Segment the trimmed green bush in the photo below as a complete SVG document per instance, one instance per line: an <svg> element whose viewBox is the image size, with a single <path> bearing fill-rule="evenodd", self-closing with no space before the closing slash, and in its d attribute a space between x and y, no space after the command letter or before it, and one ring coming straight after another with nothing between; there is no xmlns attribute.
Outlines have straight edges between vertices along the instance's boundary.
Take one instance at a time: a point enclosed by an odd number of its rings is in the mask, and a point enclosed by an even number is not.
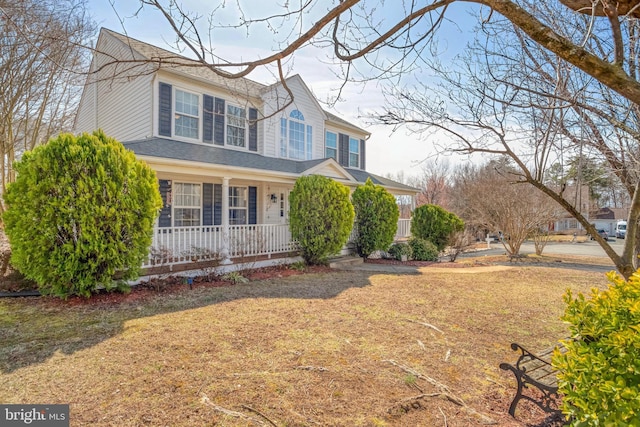
<svg viewBox="0 0 640 427"><path fill-rule="evenodd" d="M554 353L553 364L558 370L559 390L563 395L563 412L570 418L572 426L640 426L640 274L636 271L627 282L612 271L607 277L611 283L606 291L592 290L590 300L580 293L575 299L569 290L564 297L567 307L562 319L570 324L570 331L575 340L565 341L566 354Z"/></svg>
<svg viewBox="0 0 640 427"><path fill-rule="evenodd" d="M356 243L356 250L359 256L366 258L376 250L385 250L394 241L399 215L399 210L394 196L381 186L373 184L371 180L367 179L366 183L356 188L352 195L352 201L355 212L355 222L357 230Z"/></svg>
<svg viewBox="0 0 640 427"><path fill-rule="evenodd" d="M411 251L411 247L406 243L399 242L401 243L395 243L390 246L387 252L397 260L401 261L403 256L406 256L409 260L412 256Z"/></svg>
<svg viewBox="0 0 640 427"><path fill-rule="evenodd" d="M111 291L119 286L114 280L115 273L122 281L135 278L151 244L153 223L162 204L155 174L145 163L139 161L117 141L108 137L100 130L90 134L75 135L63 134L30 152L26 152L20 161L14 164L17 175L16 182L9 185L5 197L8 208L3 217L12 250L12 264L28 278L38 283L41 292L62 297L73 295L89 296L101 286Z"/></svg>
<svg viewBox="0 0 640 427"><path fill-rule="evenodd" d="M412 257L414 260L423 261L438 261L439 251L435 244L427 240L419 238L413 237L408 242L411 249Z"/></svg>
<svg viewBox="0 0 640 427"><path fill-rule="evenodd" d="M423 205L415 209L412 216L411 225L411 232L412 236L427 240L435 244L439 251L443 251L452 236L456 233L464 230L464 222L454 214L436 205L431 205Z"/></svg>
<svg viewBox="0 0 640 427"><path fill-rule="evenodd" d="M302 257L311 265L326 264L329 256L338 253L347 242L354 223L354 210L349 198L349 189L344 185L325 177L317 175L302 176L297 179L289 198L290 205L289 224L293 239L297 241L300 247Z"/></svg>

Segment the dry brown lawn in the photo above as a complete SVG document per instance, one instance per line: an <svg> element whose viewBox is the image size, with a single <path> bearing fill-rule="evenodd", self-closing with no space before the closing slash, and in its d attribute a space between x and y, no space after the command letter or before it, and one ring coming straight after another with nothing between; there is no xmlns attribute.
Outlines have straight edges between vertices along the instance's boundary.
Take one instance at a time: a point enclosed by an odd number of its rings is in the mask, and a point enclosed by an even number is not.
<svg viewBox="0 0 640 427"><path fill-rule="evenodd" d="M205 287L106 304L67 304L45 299L5 299L0 301L0 403L70 403L71 426L474 426L492 420L500 426L522 426L505 413L516 386L511 375L498 369L499 362L516 359L508 345L514 340L537 350L547 347L568 333L559 318L563 310L562 296L567 287L579 292L606 285L604 274L567 269L515 264L509 267L423 268L409 274L373 274L369 272L334 272L279 278L226 287ZM519 414L521 421L534 419L525 404Z"/></svg>

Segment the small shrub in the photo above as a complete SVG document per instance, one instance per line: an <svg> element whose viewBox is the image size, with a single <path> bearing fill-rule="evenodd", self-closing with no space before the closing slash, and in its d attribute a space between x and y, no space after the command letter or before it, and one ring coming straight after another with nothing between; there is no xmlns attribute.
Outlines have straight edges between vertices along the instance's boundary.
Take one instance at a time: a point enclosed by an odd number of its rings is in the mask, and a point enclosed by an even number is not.
<svg viewBox="0 0 640 427"><path fill-rule="evenodd" d="M358 232L355 241L356 250L359 256L366 258L377 250L384 250L392 243L396 233L399 214L399 210L394 196L381 186L373 184L371 180L367 179L366 183L356 188L352 195L352 201L355 212L355 224Z"/></svg>
<svg viewBox="0 0 640 427"><path fill-rule="evenodd" d="M640 274L636 271L627 282L612 271L607 277L611 283L606 291L592 290L590 300L580 293L575 299L569 290L564 297L567 307L562 319L569 323L571 334L576 339L565 342L567 353L555 352L552 363L558 370L559 390L563 395L563 412L570 418L572 426L640 426Z"/></svg>
<svg viewBox="0 0 640 427"><path fill-rule="evenodd" d="M450 239L456 232L461 232L464 228L464 222L454 214L436 205L422 205L414 210L411 222L411 232L412 236L430 241L441 251L446 247Z"/></svg>
<svg viewBox="0 0 640 427"><path fill-rule="evenodd" d="M305 271L306 267L306 263L303 261L297 261L297 262L290 264L289 267L290 269L298 271Z"/></svg>
<svg viewBox="0 0 640 427"><path fill-rule="evenodd" d="M413 237L409 241L409 246L411 247L412 259L420 261L438 261L439 251L435 244L427 240Z"/></svg>
<svg viewBox="0 0 640 427"><path fill-rule="evenodd" d="M289 198L290 204L289 224L293 239L297 241L302 255L307 264L313 265L326 264L329 256L338 253L347 242L354 223L354 210L349 198L349 190L346 186L327 177L315 175L301 177L297 179Z"/></svg>
<svg viewBox="0 0 640 427"><path fill-rule="evenodd" d="M234 284L240 284L247 283L250 281L245 277L238 271L234 271L226 274L221 278L224 280L230 282Z"/></svg>
<svg viewBox="0 0 640 427"><path fill-rule="evenodd" d="M411 258L412 254L411 253L411 247L406 243L394 243L387 251L391 256L397 260L401 261L403 256L406 256L407 259Z"/></svg>

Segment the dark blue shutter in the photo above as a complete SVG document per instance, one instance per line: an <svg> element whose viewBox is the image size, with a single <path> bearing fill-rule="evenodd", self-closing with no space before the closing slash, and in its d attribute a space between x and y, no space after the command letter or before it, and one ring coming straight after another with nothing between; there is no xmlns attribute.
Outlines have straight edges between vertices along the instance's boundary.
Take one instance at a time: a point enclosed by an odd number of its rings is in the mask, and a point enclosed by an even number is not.
<svg viewBox="0 0 640 427"><path fill-rule="evenodd" d="M365 140L361 139L360 142L360 167L362 170L366 170L365 153Z"/></svg>
<svg viewBox="0 0 640 427"><path fill-rule="evenodd" d="M257 187L249 186L248 189L248 224L257 224Z"/></svg>
<svg viewBox="0 0 640 427"><path fill-rule="evenodd" d="M207 95L203 95L203 142L209 143L213 143L213 133L214 99L212 96Z"/></svg>
<svg viewBox="0 0 640 427"><path fill-rule="evenodd" d="M338 149L339 153L338 158L339 156L339 164L348 168L349 164L349 136L344 134L339 134L339 145Z"/></svg>
<svg viewBox="0 0 640 427"><path fill-rule="evenodd" d="M160 212L159 219L158 223L159 227L171 227L171 192L172 182L169 180L159 180L159 189L163 204Z"/></svg>
<svg viewBox="0 0 640 427"><path fill-rule="evenodd" d="M207 183L203 183L203 225L206 226L213 225L213 184Z"/></svg>
<svg viewBox="0 0 640 427"><path fill-rule="evenodd" d="M249 118L250 122L249 127L249 151L257 151L258 147L257 146L257 122L258 114L257 109L253 108L249 108Z"/></svg>
<svg viewBox="0 0 640 427"><path fill-rule="evenodd" d="M213 142L217 145L225 145L224 137L225 133L225 103L224 99L215 98L214 105L214 138Z"/></svg>
<svg viewBox="0 0 640 427"><path fill-rule="evenodd" d="M170 84L159 82L159 96L158 135L165 136L171 137L172 129L172 87Z"/></svg>
<svg viewBox="0 0 640 427"><path fill-rule="evenodd" d="M213 199L213 206L214 204L213 213L214 225L222 225L222 184L214 184Z"/></svg>

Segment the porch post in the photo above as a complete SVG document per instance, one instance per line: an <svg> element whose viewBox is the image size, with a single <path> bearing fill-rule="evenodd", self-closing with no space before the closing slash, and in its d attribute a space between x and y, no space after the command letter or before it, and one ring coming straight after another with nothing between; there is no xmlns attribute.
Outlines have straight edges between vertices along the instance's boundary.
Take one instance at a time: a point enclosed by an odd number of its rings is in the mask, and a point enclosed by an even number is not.
<svg viewBox="0 0 640 427"><path fill-rule="evenodd" d="M231 264L230 255L230 236L229 213L229 184L230 178L226 177L223 177L222 182L222 208L221 217L222 237L221 248L222 264Z"/></svg>

